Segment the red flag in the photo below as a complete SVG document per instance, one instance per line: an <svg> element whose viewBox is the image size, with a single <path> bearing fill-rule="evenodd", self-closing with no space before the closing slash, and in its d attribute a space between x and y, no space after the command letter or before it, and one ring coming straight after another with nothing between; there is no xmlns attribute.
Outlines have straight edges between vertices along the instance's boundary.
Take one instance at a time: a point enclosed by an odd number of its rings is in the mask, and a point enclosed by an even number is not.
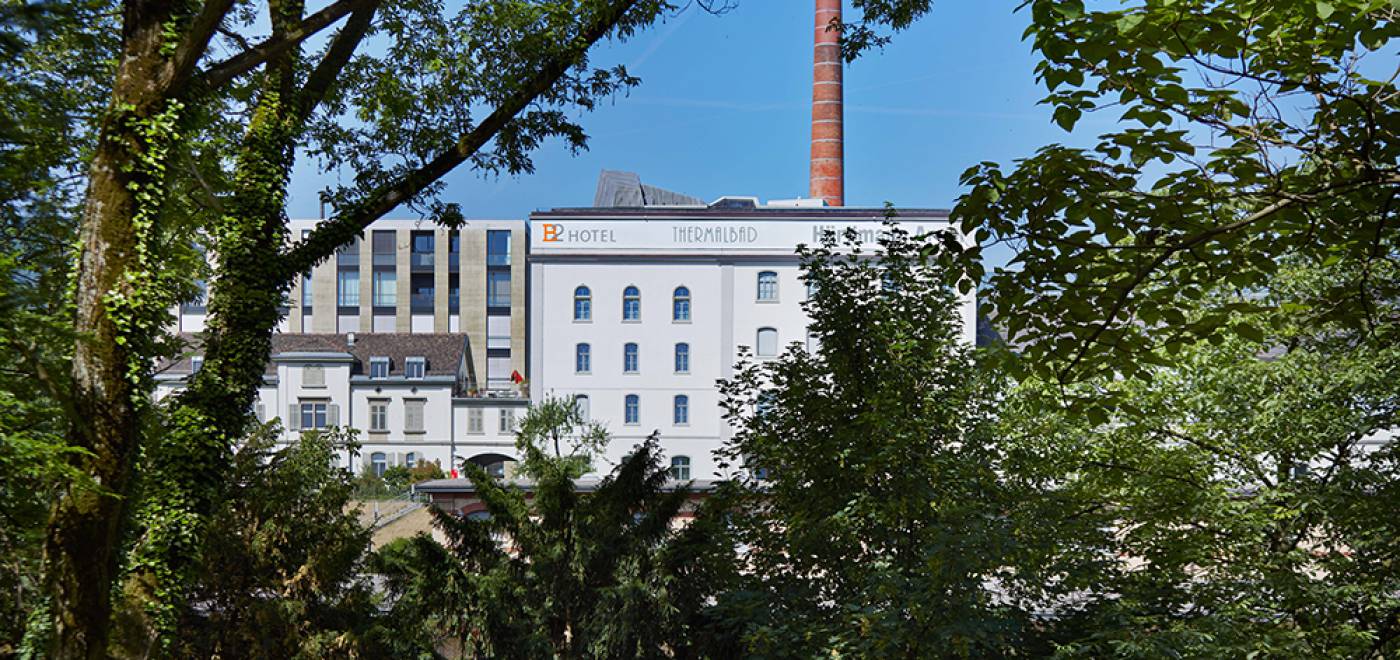
<svg viewBox="0 0 1400 660"><path fill-rule="evenodd" d="M517 371L513 370L511 377L511 381L518 384L524 382L524 377Z"/></svg>

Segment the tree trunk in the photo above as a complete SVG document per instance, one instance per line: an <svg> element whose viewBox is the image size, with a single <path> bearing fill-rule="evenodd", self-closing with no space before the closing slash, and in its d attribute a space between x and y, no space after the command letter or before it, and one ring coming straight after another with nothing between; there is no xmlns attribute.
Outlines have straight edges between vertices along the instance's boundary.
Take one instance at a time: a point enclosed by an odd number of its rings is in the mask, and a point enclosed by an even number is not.
<svg viewBox="0 0 1400 660"><path fill-rule="evenodd" d="M131 3L125 6L122 55L116 71L111 104L99 127L98 145L91 160L86 203L80 223L80 251L76 274L75 327L78 334L72 367L76 416L71 420L69 442L92 453L71 460L92 477L101 492L68 485L52 507L45 547L45 575L51 599L50 655L65 658L104 658L111 604L109 594L117 562L128 484L139 445L141 417L147 403L145 351L158 328L144 327L142 286L143 250L137 216L152 201L141 196L160 176L139 163L151 154L150 134L141 132L141 123L166 111L164 92L157 83L167 63L161 53L163 23L171 18L168 5Z"/></svg>

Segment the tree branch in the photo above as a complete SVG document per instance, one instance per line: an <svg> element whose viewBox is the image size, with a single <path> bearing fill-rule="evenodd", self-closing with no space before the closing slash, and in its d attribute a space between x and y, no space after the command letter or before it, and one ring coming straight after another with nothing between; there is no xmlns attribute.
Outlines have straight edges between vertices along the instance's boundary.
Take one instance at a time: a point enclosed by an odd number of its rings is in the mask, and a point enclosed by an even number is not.
<svg viewBox="0 0 1400 660"><path fill-rule="evenodd" d="M324 99L333 82L338 78L341 72L370 28L379 3L375 2L353 12L346 23L335 37L319 63L308 77L298 97L294 120L299 125L306 120Z"/></svg>
<svg viewBox="0 0 1400 660"><path fill-rule="evenodd" d="M284 52L324 29L346 15L369 6L377 6L380 0L339 0L320 11L309 16L296 27L290 30L281 38L270 38L261 42L252 48L212 66L199 76L199 81L205 89L216 89L247 73L268 60Z"/></svg>
<svg viewBox="0 0 1400 660"><path fill-rule="evenodd" d="M233 0L207 0L195 17L173 57L168 89L175 89L192 74L199 60L206 53L210 41L233 4Z"/></svg>
<svg viewBox="0 0 1400 660"><path fill-rule="evenodd" d="M319 224L310 234L284 255L282 270L283 278L291 279L332 255L336 249L354 239L371 223L424 190L473 155L534 100L554 86L567 71L581 60L590 48L613 28L639 0L615 0L572 40L571 48L546 64L531 77L523 81L517 91L500 104L488 117L458 140L456 144L396 181L381 187L333 218Z"/></svg>

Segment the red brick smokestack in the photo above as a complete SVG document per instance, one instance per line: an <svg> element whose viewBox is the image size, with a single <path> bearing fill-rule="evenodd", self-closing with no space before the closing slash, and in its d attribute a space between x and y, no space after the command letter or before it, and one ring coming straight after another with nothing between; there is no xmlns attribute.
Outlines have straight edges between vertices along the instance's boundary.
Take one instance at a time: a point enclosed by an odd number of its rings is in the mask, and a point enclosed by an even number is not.
<svg viewBox="0 0 1400 660"><path fill-rule="evenodd" d="M815 23L814 74L810 179L810 197L823 199L830 206L842 206L844 196L842 63L839 44L839 31L828 29L833 19L841 19L841 0L816 0Z"/></svg>

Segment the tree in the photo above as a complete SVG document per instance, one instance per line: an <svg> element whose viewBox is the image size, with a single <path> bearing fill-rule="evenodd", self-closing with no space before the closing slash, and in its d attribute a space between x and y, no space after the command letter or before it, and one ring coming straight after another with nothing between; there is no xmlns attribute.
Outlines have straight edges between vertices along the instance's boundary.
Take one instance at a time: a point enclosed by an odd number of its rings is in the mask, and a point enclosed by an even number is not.
<svg viewBox="0 0 1400 660"><path fill-rule="evenodd" d="M1080 587L1102 559L1089 548L1101 534L1088 519L1069 518L1055 530L1041 523L1055 513L1072 509L1047 486L1060 475L1019 467L1019 457L998 438L996 409L1005 384L961 342L954 287L959 275L950 267L961 248L952 233L916 238L888 224L873 255L862 250L853 232L802 252L804 276L813 292L806 305L814 349L794 344L776 361L742 361L735 377L723 384L724 409L736 432L722 450L728 464L748 469L731 492L735 533L745 549L745 587L722 596L719 607L741 628L748 652L756 655L890 657L1048 654L1053 631L1035 621L1035 614Z"/></svg>
<svg viewBox="0 0 1400 660"><path fill-rule="evenodd" d="M191 582L199 538L221 495L223 466L245 422L283 296L297 277L384 214L407 203L449 223L460 216L453 207L435 202L439 178L463 162L488 172L529 172L531 151L552 136L579 150L587 137L565 110L587 107L637 82L622 69L589 69L586 52L605 37L625 38L672 7L662 0L554 0L532 4L490 0L454 11L435 3L338 0L312 13L300 0L281 0L268 4L269 35L256 34L259 4L221 0L185 4L131 0L114 7L99 2L96 25L73 21L69 34L120 34L120 41L87 62L116 62L114 70L81 80L107 92L106 107L91 120L73 282L74 328L69 445L85 450L73 456L72 465L104 487L103 495L66 490L53 507L45 552L46 578L53 601L53 654L68 657L103 656L117 571L125 574L122 598L141 603L151 637L173 630L180 601ZM214 256L204 368L157 425L149 405L151 361L170 350L163 332L169 308L194 294L190 276L201 268L196 239ZM307 239L290 246L284 216L286 182L301 147L331 168L354 167L354 183L335 191L335 214ZM130 501L145 502L134 517L140 528L131 557L122 554ZM138 455L144 455L139 499L131 476Z"/></svg>
<svg viewBox="0 0 1400 660"><path fill-rule="evenodd" d="M595 487L584 489L577 479L590 470L593 452L607 441L600 428L581 419L571 402L549 400L525 415L518 440L527 488L504 484L473 463L462 465L485 509L470 516L434 509L435 526L448 539L445 546L422 534L383 559L397 614L405 620L426 622L430 638L459 645L464 655L503 657L692 657L712 643L702 609L732 564L709 538L713 529L702 511L700 520L677 532L675 519L689 499L686 487L669 487L656 437L649 438Z"/></svg>
<svg viewBox="0 0 1400 660"><path fill-rule="evenodd" d="M209 522L188 600L181 604L178 617L181 633L171 644L170 653L179 657L384 657L390 654L390 640L372 586L363 575L370 557L370 530L362 526L351 501L352 477L336 463L343 450L356 448L353 432L337 430L307 432L292 444L279 446L280 426L271 424L255 427L235 453L229 469L228 490ZM152 641L145 637L122 638L120 633L141 628L118 626L114 644L133 657L146 654Z"/></svg>
<svg viewBox="0 0 1400 660"><path fill-rule="evenodd" d="M1117 112L1119 129L1102 134L1091 149L1049 145L1007 168L986 161L967 170L962 180L969 188L952 215L982 242L1004 242L1016 252L1012 264L987 277L987 302L1026 358L1019 366L1064 382L1112 372L1130 376L1152 368L1160 347L1182 347L1204 337L1236 335L1256 341L1267 329L1242 324L1230 312L1255 308L1251 299L1218 299L1224 306L1185 323L1185 315L1220 281L1242 290L1269 289L1285 261L1338 265L1350 278L1287 304L1306 306L1320 323L1339 318L1377 342L1392 341L1396 318L1378 312L1378 302L1396 298L1397 210L1400 104L1393 59L1385 56L1400 34L1400 9L1387 0L1133 2L1117 8L1086 8L1083 0L1034 0L1026 4L1032 46L1042 59L1035 69L1056 123L1068 131L1087 113ZM875 0L867 22L853 28L845 46L850 57L889 38L870 31L877 27L898 30L931 9L927 0ZM981 249L973 249L964 263L974 280L982 281ZM1084 402L1100 417L1111 402Z"/></svg>
<svg viewBox="0 0 1400 660"><path fill-rule="evenodd" d="M1400 496L1400 447L1391 441L1400 407L1395 386L1400 356L1395 347L1355 346L1340 330L1344 323L1316 326L1309 311L1278 308L1236 320L1279 329L1260 342L1236 336L1216 344L1200 341L1162 359L1171 363L1148 370L1150 377L1077 383L1075 397L1111 395L1124 402L1104 424L1074 413L1056 381L1025 381L1003 409L1009 445L1043 448L1067 478L1058 482L1066 498L1097 507L1102 521L1118 530L1106 548L1123 561L1106 565L1094 590L1082 599L1088 621L1061 649L1070 655L1152 657L1389 657L1400 643L1400 576L1393 511ZM1318 269L1284 267L1274 293L1248 302L1268 306L1351 277L1318 273ZM1217 291L1187 318L1212 313L1238 294Z"/></svg>

